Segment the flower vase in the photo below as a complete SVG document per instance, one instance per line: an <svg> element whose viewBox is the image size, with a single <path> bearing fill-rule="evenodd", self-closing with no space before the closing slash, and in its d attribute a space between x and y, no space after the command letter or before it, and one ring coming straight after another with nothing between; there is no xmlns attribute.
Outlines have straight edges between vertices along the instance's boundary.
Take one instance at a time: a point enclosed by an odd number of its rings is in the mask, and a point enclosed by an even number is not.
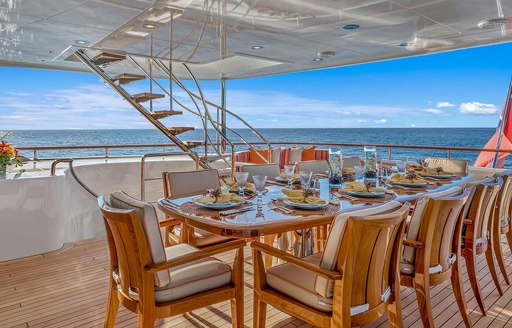
<svg viewBox="0 0 512 328"><path fill-rule="evenodd" d="M0 180L2 180L6 179L6 177L7 165L0 165Z"/></svg>
<svg viewBox="0 0 512 328"><path fill-rule="evenodd" d="M376 183L377 177L376 148L374 147L369 146L365 146L364 149L364 181L367 182L371 182L374 186Z"/></svg>

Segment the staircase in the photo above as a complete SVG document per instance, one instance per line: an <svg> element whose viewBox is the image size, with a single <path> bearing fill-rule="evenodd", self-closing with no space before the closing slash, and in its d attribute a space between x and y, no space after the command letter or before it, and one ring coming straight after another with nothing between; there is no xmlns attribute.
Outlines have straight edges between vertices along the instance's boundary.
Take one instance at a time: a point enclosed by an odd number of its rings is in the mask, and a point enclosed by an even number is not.
<svg viewBox="0 0 512 328"><path fill-rule="evenodd" d="M264 144L270 149L270 143L258 132L239 116L224 108L206 100L198 82L192 72L186 64L182 64L195 84L198 92L194 93L185 86L169 69L161 60L149 58L149 69L145 68L147 62L142 63L137 59L122 53L105 51L90 57L84 49L79 49L75 53L78 59L94 72L108 85L113 89L135 109L193 160L198 161L200 166L204 168L211 168L213 162L224 161L232 176L235 170L235 144L227 136L225 131L229 131L248 147L254 149L253 145L246 140L235 130L221 124L213 119L210 113L209 106L223 112L239 121L261 139ZM194 130L194 127L173 126L169 127L163 124L162 119L185 114L195 116L201 120L203 131L204 140L183 140L179 137L182 133ZM188 107L182 102L173 97L172 92L163 87L152 75L153 66L168 76L169 80L183 90L189 97L193 107ZM124 73L113 76L106 71L111 64L128 60L137 67L142 74ZM150 79L151 92L131 94L122 86L132 83L145 80ZM232 148L230 153L223 152L209 134L208 129L209 124L226 146ZM170 109L153 110L152 100L165 98L166 96L170 98ZM165 93L156 93L152 91L153 84L159 87ZM204 147L202 155L194 150L199 147ZM183 111L174 110L172 105L179 106ZM145 102L150 102L149 109L144 106ZM262 159L268 162L268 160L256 152ZM219 173L228 173L227 170Z"/></svg>

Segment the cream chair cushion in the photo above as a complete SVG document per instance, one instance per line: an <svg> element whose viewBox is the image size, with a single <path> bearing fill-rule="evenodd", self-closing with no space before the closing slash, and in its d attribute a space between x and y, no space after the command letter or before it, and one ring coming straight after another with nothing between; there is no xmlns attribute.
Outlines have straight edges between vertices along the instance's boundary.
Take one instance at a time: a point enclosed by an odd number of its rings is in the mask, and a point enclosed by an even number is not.
<svg viewBox="0 0 512 328"><path fill-rule="evenodd" d="M444 158L434 158L430 157L425 159L425 162L429 164L427 165L431 168L441 167L444 171L452 173L456 175L467 175L469 166L467 160L450 159Z"/></svg>
<svg viewBox="0 0 512 328"><path fill-rule="evenodd" d="M320 264L320 267L329 270L334 270L336 267L341 244L346 224L349 217L358 217L374 215L392 211L402 206L402 204L396 201L392 201L385 204L377 206L372 206L357 210L339 213L334 220L331 230L329 234ZM320 295L326 298L332 298L333 294L334 281L321 277L316 277L315 291Z"/></svg>
<svg viewBox="0 0 512 328"><path fill-rule="evenodd" d="M332 311L332 298L326 298L318 294L315 290L315 285L316 275L310 271L304 269L293 264L285 263L268 269L266 276L268 285L273 288L301 302L319 310L328 312ZM322 253L318 253L304 258L305 261L318 265L319 265L321 259Z"/></svg>
<svg viewBox="0 0 512 328"><path fill-rule="evenodd" d="M297 163L297 170L300 171L311 171L309 172L324 174L329 171L329 165L328 161L324 160L314 160L310 161L305 161Z"/></svg>
<svg viewBox="0 0 512 328"><path fill-rule="evenodd" d="M288 159L290 164L294 164L301 161L302 159L302 154L303 148L290 148L289 157ZM284 163L285 165L289 163L285 163Z"/></svg>
<svg viewBox="0 0 512 328"><path fill-rule="evenodd" d="M179 299L228 284L231 280L231 269L229 265L213 257L209 257L173 268L169 270L170 276L170 284L164 287L159 287L155 288L155 301L158 303L171 301ZM167 260L171 260L180 256L198 251L197 249L187 244L180 244L165 248Z"/></svg>
<svg viewBox="0 0 512 328"><path fill-rule="evenodd" d="M442 191L432 193L428 193L420 197L417 201L412 215L409 224L407 233L406 238L410 240L416 241L417 239L421 223L422 217L429 199L434 198L442 197L459 195L462 191L461 187L456 186ZM405 246L402 257L402 262L414 264L415 260L415 250L413 247Z"/></svg>
<svg viewBox="0 0 512 328"><path fill-rule="evenodd" d="M220 187L218 171L213 169L204 170L183 172L170 172L166 173L167 186L166 187L171 198L178 198L192 195L204 192L208 189L214 189Z"/></svg>
<svg viewBox="0 0 512 328"><path fill-rule="evenodd" d="M215 234L201 229L195 228L194 233L196 240L195 247L201 248L209 246L218 244L233 239L231 238ZM173 227L173 233L177 236L181 236L181 225L177 225Z"/></svg>
<svg viewBox="0 0 512 328"><path fill-rule="evenodd" d="M271 163L275 164L279 164L280 162L281 149L279 148L272 148L271 151Z"/></svg>
<svg viewBox="0 0 512 328"><path fill-rule="evenodd" d="M248 181L252 183L252 177L255 175L262 175L267 176L268 179L276 179L274 178L280 175L280 169L278 164L255 164L257 165L252 165L242 166L241 169L242 172L248 172L249 174Z"/></svg>
<svg viewBox="0 0 512 328"><path fill-rule="evenodd" d="M353 168L356 166L361 166L362 164L362 160L358 157L343 157L343 168Z"/></svg>
<svg viewBox="0 0 512 328"><path fill-rule="evenodd" d="M110 204L113 208L122 209L136 210L138 216L141 222L146 238L153 263L165 262L166 258L164 246L161 235L157 215L154 207L148 203L135 199L121 191L116 191L110 195ZM170 280L167 270L162 272L155 273L155 286L164 286L169 284Z"/></svg>

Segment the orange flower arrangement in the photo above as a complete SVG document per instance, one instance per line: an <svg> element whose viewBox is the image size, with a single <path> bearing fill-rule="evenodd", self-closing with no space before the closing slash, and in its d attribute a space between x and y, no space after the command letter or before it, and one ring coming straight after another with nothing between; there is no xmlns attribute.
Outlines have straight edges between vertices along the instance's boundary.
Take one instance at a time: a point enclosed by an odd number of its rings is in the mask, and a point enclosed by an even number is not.
<svg viewBox="0 0 512 328"><path fill-rule="evenodd" d="M10 144L4 141L3 140L7 134L6 134L0 138L0 167L7 167L5 166L10 165L20 166L22 165L21 161L19 159L19 155L20 157L18 150Z"/></svg>

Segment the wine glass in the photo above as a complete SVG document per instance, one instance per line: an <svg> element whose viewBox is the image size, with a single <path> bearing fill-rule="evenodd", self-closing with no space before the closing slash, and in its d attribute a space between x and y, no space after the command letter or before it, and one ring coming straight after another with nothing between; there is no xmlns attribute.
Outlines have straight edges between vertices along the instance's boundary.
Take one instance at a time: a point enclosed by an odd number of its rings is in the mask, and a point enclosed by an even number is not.
<svg viewBox="0 0 512 328"><path fill-rule="evenodd" d="M356 174L356 180L360 181L363 180L364 176L364 172L365 170L364 166L360 166L356 165L355 167L354 165L355 176Z"/></svg>
<svg viewBox="0 0 512 328"><path fill-rule="evenodd" d="M406 169L406 162L404 161L398 160L397 162L396 160L396 166L399 174L400 173L405 173Z"/></svg>
<svg viewBox="0 0 512 328"><path fill-rule="evenodd" d="M267 176L259 175L254 175L253 178L254 185L257 193L257 203L260 204L262 203L262 194L265 188L265 185L267 180Z"/></svg>
<svg viewBox="0 0 512 328"><path fill-rule="evenodd" d="M300 171L299 174L303 190L305 190L309 188L310 186L312 176L312 172L310 171Z"/></svg>
<svg viewBox="0 0 512 328"><path fill-rule="evenodd" d="M238 194L243 197L244 195L245 186L248 178L249 174L248 172L235 172L235 178L238 189Z"/></svg>
<svg viewBox="0 0 512 328"><path fill-rule="evenodd" d="M291 189L292 189L292 182L295 172L295 166L293 165L285 165L284 168L284 172L286 177L288 181L288 188Z"/></svg>

